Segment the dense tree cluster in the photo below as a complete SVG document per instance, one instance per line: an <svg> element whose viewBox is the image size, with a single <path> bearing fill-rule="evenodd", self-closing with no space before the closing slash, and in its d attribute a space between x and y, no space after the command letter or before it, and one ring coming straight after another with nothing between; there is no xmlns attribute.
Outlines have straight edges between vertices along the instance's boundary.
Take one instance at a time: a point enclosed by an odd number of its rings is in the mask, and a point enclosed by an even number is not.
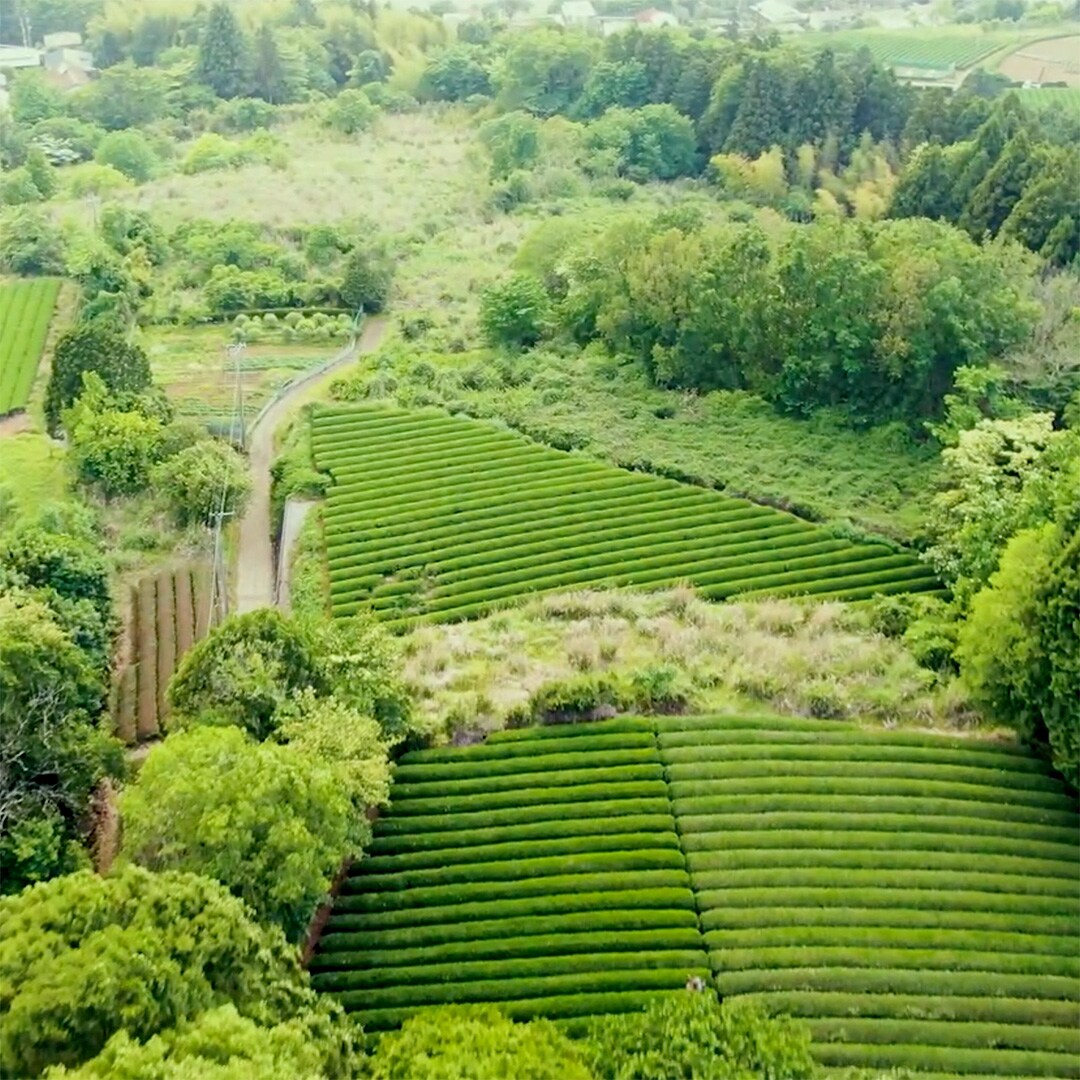
<svg viewBox="0 0 1080 1080"><path fill-rule="evenodd" d="M81 844L87 832L91 796L100 780L122 774L121 746L103 733L98 721L105 707L115 625L109 586L109 576L92 520L77 507L50 506L34 517L6 521L0 529L0 889L7 893L82 865L87 859Z"/></svg>
<svg viewBox="0 0 1080 1080"><path fill-rule="evenodd" d="M730 223L705 229L693 220L679 224L664 216L621 224L566 255L553 282L556 319L562 330L582 343L600 339L611 351L636 357L657 384L694 389L750 389L792 413L805 414L823 406L844 410L853 421L916 420L937 415L958 366L984 364L1027 337L1035 317L1026 259L1017 249L981 247L953 227L927 221L883 222L871 226L827 220L791 228L775 244L755 225ZM538 307L524 301L523 285L510 284L487 295L484 310L485 327L493 341L507 341L525 313Z"/></svg>
<svg viewBox="0 0 1080 1080"><path fill-rule="evenodd" d="M916 147L900 177L889 209L892 217L922 217L954 223L978 239L1001 236L1024 244L1054 266L1069 266L1080 254L1080 212L1077 208L1076 181L1080 173L1080 150L1074 140L1058 144L1056 132L1028 113L1013 94L999 100L975 131L966 131L978 111L952 119L962 99L948 101L938 96L926 98L925 109L911 118L911 135L925 136L927 140ZM945 142L950 134L956 135L955 141Z"/></svg>

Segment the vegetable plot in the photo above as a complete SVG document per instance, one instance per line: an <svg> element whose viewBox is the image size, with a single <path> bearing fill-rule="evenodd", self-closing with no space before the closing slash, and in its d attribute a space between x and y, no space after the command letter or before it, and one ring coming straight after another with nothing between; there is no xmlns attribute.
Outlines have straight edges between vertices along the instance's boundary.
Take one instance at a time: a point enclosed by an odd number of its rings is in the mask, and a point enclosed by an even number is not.
<svg viewBox="0 0 1080 1080"><path fill-rule="evenodd" d="M145 577L131 588L129 620L127 629L130 658L123 666L115 683L113 712L117 737L128 743L157 737L168 711L166 692L168 683L186 652L208 632L211 615L209 572L200 567L182 567L153 577Z"/></svg>
<svg viewBox="0 0 1080 1080"><path fill-rule="evenodd" d="M59 288L59 280L39 278L11 281L0 285L0 417L26 407L44 346Z"/></svg>
<svg viewBox="0 0 1080 1080"><path fill-rule="evenodd" d="M433 412L412 412L381 407L318 408L313 415L314 464L334 478L323 516L333 614L343 617L367 607L396 626L467 619L526 593L612 585L658 588L690 580L705 597L809 595L849 599L936 588L932 573L912 555L883 545L850 542L786 513L674 481L611 467L578 455L539 446L518 435L477 422Z"/></svg>

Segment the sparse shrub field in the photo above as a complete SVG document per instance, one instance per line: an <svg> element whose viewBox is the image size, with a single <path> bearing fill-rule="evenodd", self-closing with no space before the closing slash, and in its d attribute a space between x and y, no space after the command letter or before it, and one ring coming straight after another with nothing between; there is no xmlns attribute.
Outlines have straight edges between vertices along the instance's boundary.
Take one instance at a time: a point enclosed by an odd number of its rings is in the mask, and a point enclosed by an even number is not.
<svg viewBox="0 0 1080 1080"><path fill-rule="evenodd" d="M522 594L604 584L655 588L686 580L709 599L808 594L821 598L859 599L882 593L935 589L934 576L911 554L882 545L852 542L783 512L675 481L614 468L578 455L539 446L516 434L441 413L375 407L318 408L313 414L314 465L333 477L323 519L333 614L344 617L366 607L396 626L462 620Z"/></svg>
<svg viewBox="0 0 1080 1080"><path fill-rule="evenodd" d="M120 670L114 689L114 723L117 737L130 744L161 735L161 725L168 713L166 694L168 683L186 652L208 632L211 618L210 573L203 567L182 567L156 575L145 577L131 588L127 630L129 658Z"/></svg>
<svg viewBox="0 0 1080 1080"><path fill-rule="evenodd" d="M43 350L59 287L58 279L38 278L0 283L0 417L26 407Z"/></svg>
<svg viewBox="0 0 1080 1080"><path fill-rule="evenodd" d="M689 881L670 810L655 736L648 721L628 720L503 732L474 747L407 753L396 771L392 811L376 823L374 845L346 881L311 964L315 985L359 1013L366 1030L379 1031L398 1025L421 1005L496 1001L513 1017L571 1018L643 1008L653 993L683 988L688 976L709 974Z"/></svg>
<svg viewBox="0 0 1080 1080"><path fill-rule="evenodd" d="M1012 744L815 720L760 717L672 716L502 731L478 745L406 754L396 776L392 811L377 823L375 844L346 881L311 964L316 985L356 1012L372 1032L391 1028L421 1006L453 1002L497 1002L516 1017L571 1018L638 1008L651 993L679 987L707 961L721 995L755 995L771 1008L807 1019L822 1065L912 1069L943 1075L1080 1077L1080 853L1078 804L1036 758Z"/></svg>

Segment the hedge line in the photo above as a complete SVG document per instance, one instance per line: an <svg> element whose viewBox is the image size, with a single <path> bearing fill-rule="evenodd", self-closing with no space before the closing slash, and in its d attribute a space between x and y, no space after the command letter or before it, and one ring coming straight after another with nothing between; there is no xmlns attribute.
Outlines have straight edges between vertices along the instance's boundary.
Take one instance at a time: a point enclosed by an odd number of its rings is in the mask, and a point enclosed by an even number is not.
<svg viewBox="0 0 1080 1080"><path fill-rule="evenodd" d="M481 577L446 587L438 586L428 609L435 612L484 599L489 601L517 595L525 584L530 591L552 588L567 588L602 581L621 586L658 586L669 581L690 579L701 592L705 578L723 580L724 597L752 588L758 582L781 583L793 580L814 582L844 574L856 563L879 579L883 572L901 567L907 572L905 557L864 558L857 549L845 546L814 555L794 554L803 549L796 548L790 556L782 550L767 552L763 557L752 562L743 557L739 564L714 572L696 571L677 555L666 556L658 563L644 554L618 563L592 559L581 564L580 569L571 569L561 564L542 563L544 572L538 575L533 568L525 568L494 582Z"/></svg>
<svg viewBox="0 0 1080 1080"><path fill-rule="evenodd" d="M666 789L662 780L581 784L565 787L540 786L510 791L486 792L442 797L414 798L400 802L395 807L395 814L400 818L419 815L465 813L504 809L523 809L533 804L578 803L618 800L635 800L666 797Z"/></svg>
<svg viewBox="0 0 1080 1080"><path fill-rule="evenodd" d="M360 527L346 539L341 539L328 549L329 565L336 568L341 560L355 560L374 555L387 560L442 553L450 541L466 538L468 544L486 544L494 537L534 536L537 523L551 520L552 500L524 500L509 511L494 518L485 512L465 516L463 521L456 516L423 531L423 539L404 529L380 529ZM684 509L698 513L697 502L689 500L680 491L662 490L642 492L638 484L622 484L602 487L605 511L618 519L627 511L633 511L635 520L647 528L658 522L669 522L674 511ZM596 525L597 491L589 490L566 496L558 505L558 523L546 535L550 537L578 535L582 529ZM779 523L756 508L734 501L712 512L713 519L721 518L733 524L740 522L759 530L786 529L793 535L812 533L814 527L795 519ZM343 505L338 512L343 515L347 509Z"/></svg>
<svg viewBox="0 0 1080 1080"><path fill-rule="evenodd" d="M600 833L614 845L621 844L621 837L646 834L656 838L658 844L667 846L673 819L665 814L560 820L471 830L454 830L448 836L441 832L433 833L376 835L368 849L372 856L399 855L415 852L438 858L443 851L459 852L470 846L497 846L521 843L556 843L591 838L593 833Z"/></svg>
<svg viewBox="0 0 1080 1080"><path fill-rule="evenodd" d="M398 852L391 849L388 854L368 856L354 866L352 875L359 876L450 866L467 863L539 858L549 856L565 857L588 853L661 849L679 852L678 836L674 831L642 833L625 833L549 838L485 845L474 844L462 847L438 847L432 850Z"/></svg>
<svg viewBox="0 0 1080 1080"><path fill-rule="evenodd" d="M966 910L1069 917L1076 918L1076 903L1074 898L966 890L952 890L947 893L935 888L915 889L899 887L788 887L729 889L697 892L701 910L717 907L827 907L927 908L939 910L947 906L955 910Z"/></svg>
<svg viewBox="0 0 1080 1080"><path fill-rule="evenodd" d="M835 801L826 803L834 808L826 811L766 811L748 814L737 812L703 815L681 815L679 821L680 833L688 850L693 849L700 843L715 844L714 837L728 835L743 837L756 833L762 837L762 847L771 835L781 836L793 831L805 830L808 836L820 832L859 835L869 832L891 832L900 844L906 830L914 830L912 836L956 837L958 842L993 837L1044 844L1075 849L1076 827L1068 824L1052 825L969 816L970 804L956 804L958 808L953 814L933 813L924 807L916 822L911 815L917 811L880 813L860 811L861 800L845 805L843 811L835 810Z"/></svg>
<svg viewBox="0 0 1080 1080"><path fill-rule="evenodd" d="M502 729L492 732L483 745L491 746L509 743L536 742L542 745L542 753L552 753L552 744L566 740L574 740L588 736L621 732L632 732L647 733L651 741L655 739L655 717L620 716L613 718L595 721L584 721L552 726L538 726ZM571 749L579 744L567 741L567 748Z"/></svg>
<svg viewBox="0 0 1080 1080"><path fill-rule="evenodd" d="M747 848L689 854L686 863L703 888L710 887L705 876L709 873L771 868L812 868L844 870L849 869L884 871L913 870L991 873L995 875L1029 875L1034 878L1061 878L1067 880L1075 893L1079 888L1078 868L1075 862L1022 857L1017 855L981 854L975 852L937 851L930 849L930 838L925 838L926 848L918 850L889 850L887 840L879 847L860 849L847 848L767 849L755 850Z"/></svg>
<svg viewBox="0 0 1080 1080"><path fill-rule="evenodd" d="M688 952L696 957L695 966L702 964L701 938L695 927L673 929L617 930L613 932L585 931L581 932L506 938L501 936L443 944L435 946L372 950L365 941L359 942L360 948L353 950L321 947L308 966L313 972L339 969L382 969L396 966L454 964L483 960L566 957L578 954L636 954L664 950L673 953ZM366 938L365 934L330 935L330 945L337 936Z"/></svg>
<svg viewBox="0 0 1080 1080"><path fill-rule="evenodd" d="M706 509L689 508L675 504L660 509L635 512L629 524L624 524L613 505L602 499L604 510L615 515L609 522L590 522L585 514L577 515L581 520L567 524L563 517L555 528L545 528L542 539L535 539L536 519L463 529L458 527L433 547L431 541L411 545L406 541L393 546L374 540L349 553L350 562L398 569L410 565L422 565L439 570L440 581L455 580L454 575L479 565L498 566L506 571L514 561L534 561L572 548L580 557L592 547L601 553L639 544L644 534L656 540L656 547L695 543L699 545L713 538L728 557L767 539L787 538L793 546L800 540L815 544L823 539L820 535L740 509L718 512ZM344 568L339 555L330 567L336 572Z"/></svg>
<svg viewBox="0 0 1080 1080"><path fill-rule="evenodd" d="M559 995L514 1001L500 1002L499 1009L518 1022L543 1017L554 1019L567 1019L600 1015L643 1011L650 1003L668 996L671 991L643 991L631 990ZM365 1031L378 1032L397 1027L423 1007L417 1006L388 1009L365 1009L343 994L339 999L348 1011L357 1011Z"/></svg>
<svg viewBox="0 0 1080 1080"><path fill-rule="evenodd" d="M814 1057L825 1066L854 1066L885 1069L938 1067L956 1073L978 1073L993 1076L1007 1076L1019 1080L1018 1074L1035 1077L1051 1077L1060 1080L1076 1080L1080 1075L1080 1066L1075 1057L1058 1053L1025 1050L981 1049L904 1044L896 1044L888 1046L850 1043L827 1043L813 1046Z"/></svg>
<svg viewBox="0 0 1080 1080"><path fill-rule="evenodd" d="M1038 976L1051 975L1080 980L1080 954L1055 956L1039 953L978 952L966 949L948 950L942 948L920 949L906 947L894 949L877 946L866 948L827 945L811 947L796 946L769 948L726 949L710 951L709 956L715 970L726 972L745 970L822 967L916 969L928 972L943 970L954 972L976 971Z"/></svg>
<svg viewBox="0 0 1080 1080"><path fill-rule="evenodd" d="M655 760L637 764L608 764L593 754L589 763L582 762L579 768L532 770L531 761L515 762L517 770L504 770L501 774L485 776L474 766L465 771L478 774L457 779L424 779L395 783L395 797L400 802L419 798L452 796L509 791L517 789L555 785L563 787L597 783L631 783L641 781L664 781L663 767Z"/></svg>
<svg viewBox="0 0 1080 1080"><path fill-rule="evenodd" d="M545 501L549 509L557 507L566 497L581 494L583 487L592 494L594 506L601 501L598 497L602 492L613 489L660 490L665 484L659 481L652 483L628 479L616 473L612 476L593 477L586 487L581 479L545 478L528 484L520 479L515 487L485 492L441 491L422 501L416 501L379 516L382 526L388 530L410 526L422 529L433 523L437 524L453 515L455 519L467 514L490 516L491 510L500 510L510 505L518 512L536 508L537 501ZM354 527L356 520L371 521L370 516L358 500L341 501L332 487L327 495L327 511L331 514L326 524L337 530Z"/></svg>
<svg viewBox="0 0 1080 1080"><path fill-rule="evenodd" d="M459 812L451 816L442 813L385 818L378 823L382 836L433 832L449 833L572 818L581 815L597 820L604 817L670 814L667 798L657 796L645 798L629 798L592 801L585 803L547 803L485 811Z"/></svg>
<svg viewBox="0 0 1080 1080"><path fill-rule="evenodd" d="M869 734L862 742L849 738L822 743L808 740L802 743L793 738L782 743L770 741L766 747L769 761L828 762L888 762L948 765L1028 776L1048 777L1043 764L1036 759L978 749L961 749L898 745ZM662 752L664 763L672 768L704 764L713 761L731 762L761 760L762 741L730 736L725 741L693 742L686 746L665 746ZM663 735L660 742L665 743L674 736Z"/></svg>
<svg viewBox="0 0 1080 1080"><path fill-rule="evenodd" d="M1025 835L1015 837L960 831L953 833L914 829L908 833L898 829L832 831L808 828L804 829L725 831L683 834L682 841L691 867L708 868L708 863L698 861L715 856L721 859L742 856L755 858L760 865L768 862L775 854L778 858L794 852L845 849L887 849L892 852L933 852L1026 857L1071 866L1075 876L1080 860L1080 845L1031 840Z"/></svg>
<svg viewBox="0 0 1080 1080"><path fill-rule="evenodd" d="M461 569L475 564L484 554L492 562L494 553L513 552L516 557L528 554L534 559L605 536L612 542L636 540L656 528L686 531L698 526L705 517L709 536L716 534L729 556L751 543L783 540L792 547L821 540L821 536L789 522L779 522L741 509L721 512L706 512L687 508L675 500L643 499L617 488L591 498L589 508L558 515L559 524L549 528L556 507L547 506L506 514L491 515L487 509L473 520L451 522L423 530L424 540L416 541L416 524L375 534L370 538L353 534L328 548L329 566L335 576L346 570L397 570L410 565L436 566L441 570ZM626 514L633 514L630 525L597 526L595 515L598 503L616 523ZM534 540L538 526L543 527L543 541Z"/></svg>
<svg viewBox="0 0 1080 1080"><path fill-rule="evenodd" d="M890 761L875 761L853 757L849 761L833 760L818 761L774 758L771 753L767 759L746 760L704 761L693 764L666 763L669 780L679 785L710 784L761 777L784 777L796 773L799 777L825 778L837 776L848 778L874 778L934 781L958 785L1015 789L1025 792L1036 791L1059 796L1065 793L1064 783L1042 773L971 767L955 764Z"/></svg>
<svg viewBox="0 0 1080 1080"><path fill-rule="evenodd" d="M954 1021L846 1018L820 1018L808 1021L814 1040L819 1042L850 1041L865 1044L912 1044L957 1047L1033 1050L1080 1055L1080 1030L1075 1025L1067 1028L1037 1025Z"/></svg>
<svg viewBox="0 0 1080 1080"><path fill-rule="evenodd" d="M445 963L424 962L409 966L395 964L392 954L387 965L355 970L336 970L313 975L312 982L316 990L335 991L366 989L374 991L395 990L411 987L424 988L432 984L443 984L603 973L609 972L684 969L688 972L707 969L707 959L699 949L638 952L587 953L499 959L482 959Z"/></svg>
<svg viewBox="0 0 1080 1080"><path fill-rule="evenodd" d="M724 823L716 820L717 815L795 811L810 813L825 811L837 812L840 804L847 815L902 814L918 815L919 820L929 817L951 817L954 813L970 818L1058 827L1073 830L1080 826L1080 818L1074 810L1014 805L1001 801L979 801L972 799L922 797L913 792L908 795L880 795L844 792L842 805L835 794L771 792L767 794L745 793L674 799L674 806L681 825L686 817L709 816L712 831ZM851 827L861 827L854 819Z"/></svg>
<svg viewBox="0 0 1080 1080"><path fill-rule="evenodd" d="M787 926L768 926L737 930L727 929L709 930L703 935L709 950L753 950L778 947L799 947L808 948L829 947L927 950L941 949L947 952L966 949L987 954L997 952L1042 954L1074 957L1080 954L1080 929L1076 935L1013 932L1007 929L984 930L885 926L810 926L794 924Z"/></svg>
<svg viewBox="0 0 1080 1080"><path fill-rule="evenodd" d="M770 775L762 775L728 780L674 781L669 785L673 800L693 800L711 796L771 794L793 794L843 796L876 795L884 797L892 795L922 798L948 798L954 801L969 801L999 803L1006 800L1008 809L1026 807L1055 810L1069 810L1074 805L1066 796L1055 791L1016 790L985 783L979 784L904 777L899 766L892 776L863 776L855 766L849 776L838 772L828 776L786 775L779 769Z"/></svg>
<svg viewBox="0 0 1080 1080"><path fill-rule="evenodd" d="M463 747L440 747L408 752L399 759L399 766L418 764L429 765L439 763L454 764L472 761L572 753L585 753L595 750L612 751L626 749L654 749L654 739L649 722L642 719L628 717L602 721L516 729L492 733L485 742Z"/></svg>
<svg viewBox="0 0 1080 1080"><path fill-rule="evenodd" d="M602 757L587 748L583 751L563 753L544 753L544 747L538 747L532 754L486 759L473 757L457 760L427 762L421 759L398 765L394 772L395 792L404 785L459 782L469 780L489 780L508 775L534 774L549 771L566 771L646 765L660 767L657 753L653 747L644 746L619 749L602 746Z"/></svg>
<svg viewBox="0 0 1080 1080"><path fill-rule="evenodd" d="M461 983L416 985L381 989L377 991L355 990L338 991L334 996L347 1008L398 1008L411 1005L509 1001L559 995L621 991L673 990L683 988L689 976L710 977L706 967L687 969L679 967L671 969L629 969L616 971L515 979L475 980Z"/></svg>
<svg viewBox="0 0 1080 1080"><path fill-rule="evenodd" d="M535 489L519 489L518 498L508 507L505 496L470 499L467 504L442 495L435 507L407 507L392 516L382 515L379 527L367 525L362 510L346 502L325 511L330 513L327 544L328 552L343 552L351 546L381 539L386 542L422 532L425 537L445 539L477 527L491 528L492 510L499 510L496 520L509 529L527 522L532 526L539 522L551 519L553 512L573 514L580 508L594 510L601 496L610 513L641 506L648 499L648 505L665 505L658 497L674 494L660 482L616 475L590 484L583 490L581 484L563 484ZM335 540L333 532L343 533ZM331 487L328 500L334 495Z"/></svg>
<svg viewBox="0 0 1080 1080"><path fill-rule="evenodd" d="M415 889L405 895L393 893L341 895L336 904L342 911L401 918L387 925L403 925L452 920L461 917L452 908L464 908L483 903L547 900L549 911L560 911L557 901L568 901L562 910L579 910L581 902L577 897L605 893L609 898L605 906L609 908L638 906L621 896L666 889L685 890L689 903L693 904L686 871L654 870L554 876L508 882L480 883ZM542 903L534 903L515 914L545 910ZM486 910L476 917L491 917L491 913Z"/></svg>
<svg viewBox="0 0 1080 1080"><path fill-rule="evenodd" d="M528 901L528 907L520 901L502 902L495 906L488 918L481 914L470 919L475 905L445 924L378 929L376 920L364 916L332 914L326 932L320 942L320 949L371 950L375 951L417 949L454 944L481 947L478 943L489 940L537 939L553 935L574 937L596 933L655 933L658 937L676 931L697 933L697 919L690 890L655 890L627 894L623 893L577 897L578 907L551 914L540 902ZM628 899L622 906L610 903L611 896Z"/></svg>
<svg viewBox="0 0 1080 1080"><path fill-rule="evenodd" d="M704 931L743 929L759 932L771 927L880 927L994 931L1036 935L1050 935L1072 938L1077 934L1076 918L1070 915L1026 914L1015 912L989 912L976 909L948 910L933 906L920 909L885 906L873 908L841 906L830 907L812 906L715 907L701 912L701 924Z"/></svg>
<svg viewBox="0 0 1080 1080"><path fill-rule="evenodd" d="M949 906L950 893L979 891L984 894L1006 894L1018 900L1026 896L1042 901L1069 900L1080 917L1080 897L1075 877L1033 877L1022 873L988 872L963 868L958 870L864 869L824 866L736 869L694 873L694 887L704 892L723 890L826 888L833 887L849 890L864 888L895 888L899 890L917 890L936 891L941 894L941 907Z"/></svg>
<svg viewBox="0 0 1080 1080"><path fill-rule="evenodd" d="M498 883L514 883L533 878L625 872L675 871L685 875L685 865L681 851L661 848L630 851L606 851L533 858L504 859L495 861L473 862L394 872L361 874L347 878L343 886L343 895L359 892L367 894L409 891L413 897L423 889L455 885Z"/></svg>
<svg viewBox="0 0 1080 1080"><path fill-rule="evenodd" d="M716 970L716 982L722 994L733 994L797 990L860 993L999 997L1014 997L1073 1002L1080 1000L1080 992L1076 979L1049 975L1028 975L987 971L966 972L899 970L877 967L851 969L828 967L824 968L757 969L732 972Z"/></svg>
<svg viewBox="0 0 1080 1080"><path fill-rule="evenodd" d="M754 995L773 1015L780 1013L801 1017L851 1017L959 1021L979 1021L997 1023L1025 1023L1043 1026L1076 1027L1077 1011L1075 1003L1032 999L971 996L933 996L894 994L845 994L829 992L777 992Z"/></svg>
<svg viewBox="0 0 1080 1080"><path fill-rule="evenodd" d="M821 538L789 524L765 521L738 511L739 517L706 511L681 512L679 507L635 514L630 525L595 523L582 514L580 523L543 530L544 539L535 541L535 521L511 525L503 523L484 530L469 529L457 544L445 537L437 546L401 544L394 548L372 544L367 551L351 552L346 563L340 555L330 568L336 574L355 564L385 572L419 564L439 573L440 584L455 580L464 572L479 565L509 569L513 563L533 562L571 550L579 557L591 550L612 555L623 547L633 548L647 533L654 541L652 550L658 554L665 549L715 541L715 550L730 558L762 547L763 542L784 540L784 548L820 543ZM606 513L618 513L605 499L603 506ZM384 592L394 592L394 585L387 585Z"/></svg>

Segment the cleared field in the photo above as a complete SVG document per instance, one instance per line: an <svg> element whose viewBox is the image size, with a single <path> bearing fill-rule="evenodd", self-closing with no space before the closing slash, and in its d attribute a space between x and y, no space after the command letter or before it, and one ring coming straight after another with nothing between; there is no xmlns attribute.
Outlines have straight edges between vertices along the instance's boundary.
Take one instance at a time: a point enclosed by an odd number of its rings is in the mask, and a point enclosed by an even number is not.
<svg viewBox="0 0 1080 1080"><path fill-rule="evenodd" d="M1080 1077L1080 819L1074 799L1036 760L1015 747L908 732L892 733L816 721L683 717L658 719L660 747L716 983L721 994L754 994L773 1007L809 1019L822 1065L914 1069L958 1074Z"/></svg>
<svg viewBox="0 0 1080 1080"><path fill-rule="evenodd" d="M323 516L333 615L345 616L367 607L396 626L467 619L524 594L605 585L657 588L688 580L707 598L800 595L853 599L884 593L929 590L937 586L929 570L912 555L882 545L854 543L786 513L704 489L622 469L532 443L517 434L436 412L375 407L318 408L312 416L314 464L334 478Z"/></svg>
<svg viewBox="0 0 1080 1080"><path fill-rule="evenodd" d="M511 1016L567 1019L642 1008L655 993L680 989L691 975L707 977L708 967L686 870L666 792L655 736L647 720L627 720L499 733L475 747L407 753L396 770L392 810L376 823L372 849L346 880L310 966L316 988L331 993L372 1032L394 1027L423 1005L497 1001Z"/></svg>
<svg viewBox="0 0 1080 1080"><path fill-rule="evenodd" d="M42 353L60 285L59 279L38 278L10 281L0 284L0 417L26 407Z"/></svg>
<svg viewBox="0 0 1080 1080"><path fill-rule="evenodd" d="M1080 34L1067 37L1059 37L1026 43L1003 59L997 68L1001 74L1018 82L1049 83L1066 83L1069 88L1080 88Z"/></svg>
<svg viewBox="0 0 1080 1080"><path fill-rule="evenodd" d="M825 44L837 48L852 49L867 48L877 61L895 67L925 68L930 70L964 69L974 66L992 54L1009 46L1022 44L1024 34L1009 30L987 31L975 27L928 27L908 30L869 29L805 35L798 40L817 46Z"/></svg>
<svg viewBox="0 0 1080 1080"><path fill-rule="evenodd" d="M116 736L129 744L157 737L161 732L161 725L168 713L166 694L168 683L186 652L208 632L211 614L209 571L205 568L191 566L144 578L131 589L127 634L130 657L120 670L114 687L113 712Z"/></svg>
<svg viewBox="0 0 1080 1080"><path fill-rule="evenodd" d="M214 325L195 327L152 327L145 331L144 341L155 380L163 387L178 416L213 425L227 422L233 414L236 386L235 367L239 366L245 420L250 422L279 388L301 373L322 364L340 348L340 343L250 343L236 361L226 353L232 327Z"/></svg>

